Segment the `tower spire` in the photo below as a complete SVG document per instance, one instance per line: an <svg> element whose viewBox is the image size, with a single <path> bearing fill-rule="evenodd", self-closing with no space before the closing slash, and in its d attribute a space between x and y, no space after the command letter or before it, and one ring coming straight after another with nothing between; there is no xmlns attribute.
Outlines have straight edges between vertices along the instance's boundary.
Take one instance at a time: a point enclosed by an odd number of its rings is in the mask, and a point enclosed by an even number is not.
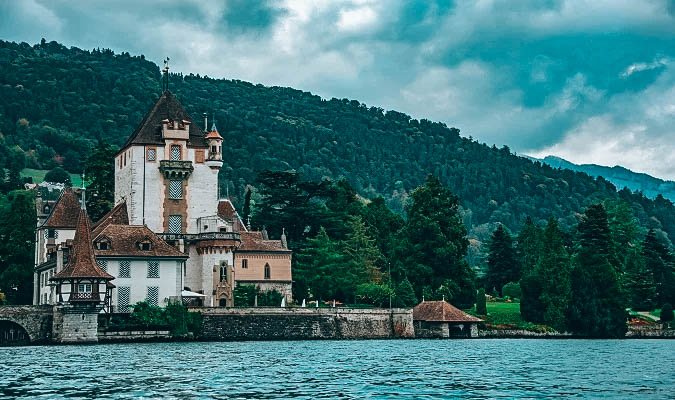
<svg viewBox="0 0 675 400"><path fill-rule="evenodd" d="M81 175L81 181L82 179L81 186L82 195L81 204L81 208L82 210L86 210L86 196L85 177L85 172L83 171Z"/></svg>

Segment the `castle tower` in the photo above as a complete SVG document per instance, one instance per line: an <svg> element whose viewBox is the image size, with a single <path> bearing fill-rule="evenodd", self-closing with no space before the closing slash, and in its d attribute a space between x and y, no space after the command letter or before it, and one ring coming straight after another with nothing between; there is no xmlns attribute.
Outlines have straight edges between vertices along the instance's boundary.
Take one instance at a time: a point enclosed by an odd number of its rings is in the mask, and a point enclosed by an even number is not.
<svg viewBox="0 0 675 400"><path fill-rule="evenodd" d="M223 139L217 130L215 123L214 123L210 131L206 134L205 139L207 140L209 148L209 154L208 159L206 163L210 168L214 169L218 169L222 167L222 145Z"/></svg>
<svg viewBox="0 0 675 400"><path fill-rule="evenodd" d="M153 232L172 234L194 234L199 232L198 219L214 215L218 194L218 172L222 164L222 137L215 130L206 135L193 121L173 94L166 89L116 156L115 181L115 203L126 200L131 225L147 225Z"/></svg>
<svg viewBox="0 0 675 400"><path fill-rule="evenodd" d="M88 215L85 209L81 208L79 215L71 252L67 265L50 279L56 286L57 305L55 307L53 329L54 340L58 342L76 342L80 343L97 342L98 314L103 308L108 295L109 282L115 278L97 266L91 240L91 228Z"/></svg>

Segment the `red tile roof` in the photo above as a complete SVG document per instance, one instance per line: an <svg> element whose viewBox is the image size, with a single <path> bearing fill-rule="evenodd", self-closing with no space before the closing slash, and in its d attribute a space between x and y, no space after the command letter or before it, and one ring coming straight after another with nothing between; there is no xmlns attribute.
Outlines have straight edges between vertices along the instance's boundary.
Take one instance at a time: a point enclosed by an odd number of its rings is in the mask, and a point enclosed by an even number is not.
<svg viewBox="0 0 675 400"><path fill-rule="evenodd" d="M85 209L81 209L79 215L75 234L69 260L65 268L50 278L53 280L60 280L72 278L98 278L108 280L115 279L110 275L98 266L95 259L91 238L90 221Z"/></svg>
<svg viewBox="0 0 675 400"><path fill-rule="evenodd" d="M126 201L122 201L106 214L97 222L93 225L92 232L92 237L97 237L103 229L109 225L113 224L118 225L129 225L129 221L128 212L127 208Z"/></svg>
<svg viewBox="0 0 675 400"><path fill-rule="evenodd" d="M160 97L151 109L146 115L136 130L122 147L122 150L133 144L155 144L160 145L164 144L162 137L162 120L177 121L186 121L193 122L191 118L182 105L172 93L167 90ZM203 130L196 123L190 123L188 145L196 147L206 147Z"/></svg>
<svg viewBox="0 0 675 400"><path fill-rule="evenodd" d="M264 240L262 232L258 231L250 232L240 232L241 244L237 251L252 251L275 252L290 252L289 249L284 248L281 240Z"/></svg>
<svg viewBox="0 0 675 400"><path fill-rule="evenodd" d="M167 243L159 237L146 226L142 225L126 225L108 224L98 232L94 238L94 243L104 238L109 239L109 246L107 250L94 249L96 257L129 257L150 258L154 257L177 258L186 259L188 256ZM141 250L139 243L147 240L150 244L150 250Z"/></svg>
<svg viewBox="0 0 675 400"><path fill-rule="evenodd" d="M424 301L413 308L413 320L417 320L437 322L479 322L483 320L479 319L464 312L444 301Z"/></svg>
<svg viewBox="0 0 675 400"><path fill-rule="evenodd" d="M75 229L78 223L78 218L80 214L80 203L78 197L71 188L64 189L55 205L53 207L43 226L49 228Z"/></svg>

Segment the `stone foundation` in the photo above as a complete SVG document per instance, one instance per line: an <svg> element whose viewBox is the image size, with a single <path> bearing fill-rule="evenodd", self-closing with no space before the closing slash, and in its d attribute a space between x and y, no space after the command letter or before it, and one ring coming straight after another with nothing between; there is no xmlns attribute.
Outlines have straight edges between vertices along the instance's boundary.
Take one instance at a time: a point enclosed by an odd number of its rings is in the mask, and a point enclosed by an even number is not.
<svg viewBox="0 0 675 400"><path fill-rule="evenodd" d="M98 343L98 318L100 307L93 305L70 305L59 305L54 307L54 313L52 331L52 340L56 343Z"/></svg>

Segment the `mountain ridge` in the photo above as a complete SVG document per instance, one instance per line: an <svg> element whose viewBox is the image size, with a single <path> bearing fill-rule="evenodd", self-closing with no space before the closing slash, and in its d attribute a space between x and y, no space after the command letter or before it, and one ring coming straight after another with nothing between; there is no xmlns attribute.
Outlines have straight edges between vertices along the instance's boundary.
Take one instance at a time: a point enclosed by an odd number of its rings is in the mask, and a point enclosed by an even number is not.
<svg viewBox="0 0 675 400"><path fill-rule="evenodd" d="M620 165L616 165L612 167L595 164L579 164L573 163L563 158L552 155L548 155L541 159L534 157L526 156L529 160L542 162L555 168L563 168L586 173L591 176L596 177L601 176L611 182L618 188L626 187L632 191L637 191L642 193L647 197L653 199L660 194L671 201L675 201L675 181L662 179L642 172L637 172Z"/></svg>

